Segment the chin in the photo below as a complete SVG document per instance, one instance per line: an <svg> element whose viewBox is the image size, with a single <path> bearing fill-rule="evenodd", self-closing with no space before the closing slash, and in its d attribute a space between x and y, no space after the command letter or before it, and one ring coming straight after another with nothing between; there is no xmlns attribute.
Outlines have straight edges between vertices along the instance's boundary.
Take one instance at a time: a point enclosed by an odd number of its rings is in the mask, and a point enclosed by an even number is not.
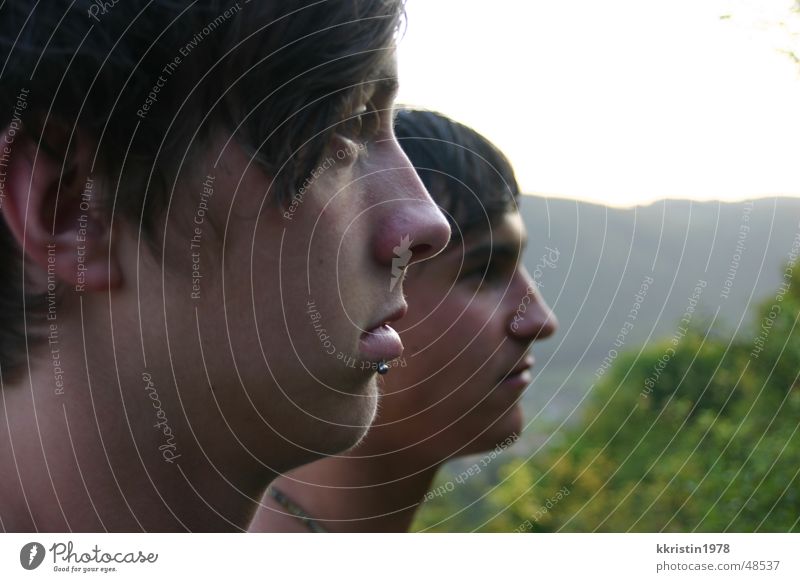
<svg viewBox="0 0 800 582"><path fill-rule="evenodd" d="M357 445L364 437L367 431L367 427L333 427L326 436L325 442L316 449L321 457L334 456L345 452Z"/></svg>
<svg viewBox="0 0 800 582"><path fill-rule="evenodd" d="M506 415L498 421L498 425L502 426L506 433L503 440L509 436L515 435L519 436L524 427L524 418L522 408L522 406L518 403L511 408Z"/></svg>
<svg viewBox="0 0 800 582"><path fill-rule="evenodd" d="M344 413L339 416L336 421L326 425L325 435L318 444L318 449L322 455L333 455L347 451L361 442L364 438L376 417L379 394L376 381L374 377L369 380L369 384L359 396L346 398Z"/></svg>

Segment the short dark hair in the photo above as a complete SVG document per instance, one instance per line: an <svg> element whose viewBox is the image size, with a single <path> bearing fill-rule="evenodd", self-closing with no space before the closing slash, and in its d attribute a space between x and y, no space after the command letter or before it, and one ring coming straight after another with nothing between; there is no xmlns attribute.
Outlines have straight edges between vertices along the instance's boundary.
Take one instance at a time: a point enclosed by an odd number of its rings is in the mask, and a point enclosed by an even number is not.
<svg viewBox="0 0 800 582"><path fill-rule="evenodd" d="M227 129L274 178L271 199L286 202L325 154L337 123L344 121L363 84L379 71L399 26L405 0L259 0L245 4L243 0L198 0L188 8L184 2L157 0L149 3L90 0L48 0L34 5L26 0L6 0L0 8L0 44L6 57L0 65L0 128L21 127L37 144L52 122L77 129L98 144L96 174L103 178L109 194L102 207L138 224L153 250L158 220L181 173L180 161L202 151L214 129ZM43 309L44 297L24 297L20 251L4 221L0 221L0 281L0 372L6 377L22 363L25 317L32 323ZM66 173L70 154L67 144L43 143L42 148L65 161Z"/></svg>
<svg viewBox="0 0 800 582"><path fill-rule="evenodd" d="M487 139L476 131L437 112L412 109L401 109L396 116L395 133L403 149L432 197L445 212L452 230L451 245L458 244L467 233L481 228L487 229L504 214L516 210L519 189L511 164L503 153Z"/></svg>

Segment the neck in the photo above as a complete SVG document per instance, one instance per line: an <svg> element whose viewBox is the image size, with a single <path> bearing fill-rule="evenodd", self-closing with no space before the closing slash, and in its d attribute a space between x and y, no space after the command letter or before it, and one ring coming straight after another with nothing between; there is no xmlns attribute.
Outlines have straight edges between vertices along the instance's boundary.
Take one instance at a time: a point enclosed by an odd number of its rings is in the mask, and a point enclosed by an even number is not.
<svg viewBox="0 0 800 582"><path fill-rule="evenodd" d="M58 388L54 375L56 356L51 355L51 346L45 344L20 381L2 386L0 422L0 472L9 477L0 484L0 513L5 531L238 531L246 528L269 481L275 476L262 465L240 455L241 447L219 421L189 423L194 411L181 408L170 396L167 371L152 374L158 394L146 388L141 368L113 368L108 362L116 363L112 342L86 340L86 345L61 320L58 363L64 387ZM135 347L125 352L117 341L117 353L125 353L127 364L136 366Z"/></svg>
<svg viewBox="0 0 800 582"><path fill-rule="evenodd" d="M345 456L327 458L302 467L278 478L272 485L283 493L326 530L333 532L404 532L409 530L423 497L429 489L441 462L422 464L423 455L410 451L379 456L360 447L356 451ZM306 526L268 495L264 499L265 509L259 512L251 527L251 531L309 531Z"/></svg>

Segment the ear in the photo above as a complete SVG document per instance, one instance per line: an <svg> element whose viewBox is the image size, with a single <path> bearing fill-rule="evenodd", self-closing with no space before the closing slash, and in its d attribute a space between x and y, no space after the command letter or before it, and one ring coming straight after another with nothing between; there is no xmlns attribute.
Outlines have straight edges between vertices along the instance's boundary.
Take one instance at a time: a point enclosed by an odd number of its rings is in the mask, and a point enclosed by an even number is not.
<svg viewBox="0 0 800 582"><path fill-rule="evenodd" d="M5 162L5 181L0 183L0 209L12 235L19 245L26 260L46 273L54 272L58 279L80 291L101 291L119 287L122 281L120 264L109 238L111 224L100 209L102 202L100 184L91 178L90 167L93 156L92 143L78 129L71 134L68 127L50 122L43 131L42 140L36 142L24 126L11 133L7 127L0 135L0 154Z"/></svg>

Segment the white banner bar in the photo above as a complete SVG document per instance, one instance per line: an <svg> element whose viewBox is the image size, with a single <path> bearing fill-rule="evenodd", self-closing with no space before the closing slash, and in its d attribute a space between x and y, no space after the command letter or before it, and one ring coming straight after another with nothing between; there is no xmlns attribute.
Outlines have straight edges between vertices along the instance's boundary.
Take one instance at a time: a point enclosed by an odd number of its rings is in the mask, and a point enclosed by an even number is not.
<svg viewBox="0 0 800 582"><path fill-rule="evenodd" d="M531 580L557 577L567 580L586 579L641 580L800 581L800 537L796 534L359 534L316 535L312 534L5 534L0 537L0 580L179 580L193 574L203 579L258 580L396 581L444 579L451 580Z"/></svg>

